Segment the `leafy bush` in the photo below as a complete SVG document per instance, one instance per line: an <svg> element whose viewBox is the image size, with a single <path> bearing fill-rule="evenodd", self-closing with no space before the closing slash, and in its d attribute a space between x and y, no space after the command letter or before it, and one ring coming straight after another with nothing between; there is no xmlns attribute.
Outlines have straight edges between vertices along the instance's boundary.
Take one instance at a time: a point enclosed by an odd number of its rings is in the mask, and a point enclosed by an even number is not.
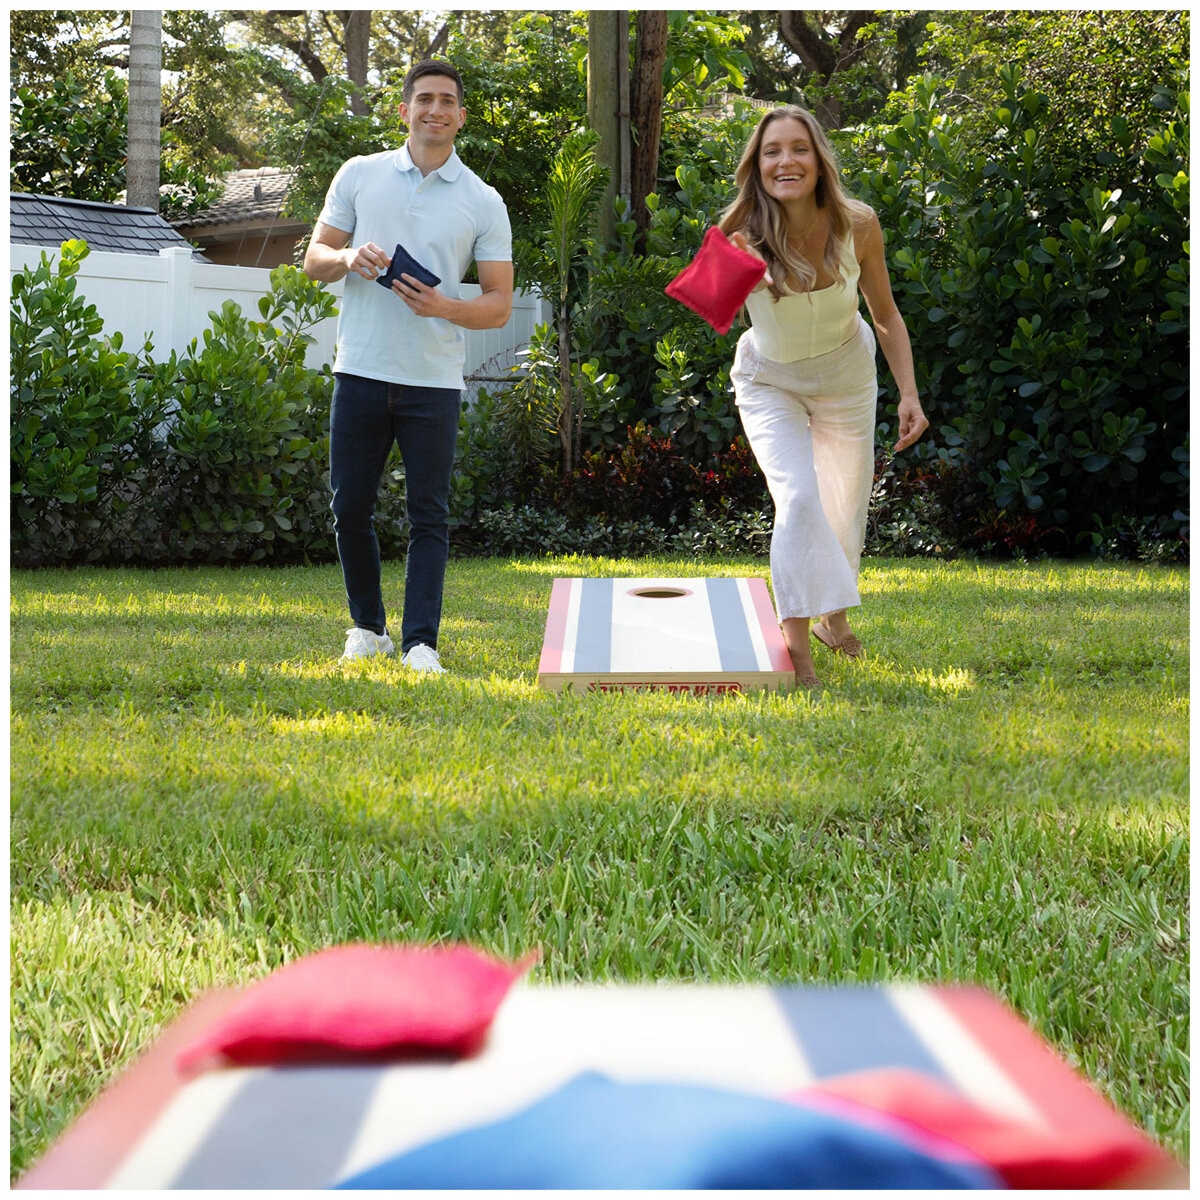
<svg viewBox="0 0 1200 1200"><path fill-rule="evenodd" d="M622 519L600 514L571 518L558 511L526 505L509 505L482 511L477 518L476 538L471 547L487 554L531 557L580 555L618 558L671 555L685 555L701 559L711 556L768 557L773 516L769 509L738 512L726 500L711 508L700 501L695 501L685 519L676 527L666 528L647 517Z"/></svg>
<svg viewBox="0 0 1200 1200"><path fill-rule="evenodd" d="M539 274L533 262L538 253L533 249L549 219L545 183L563 139L579 125L579 114L586 111L585 73L577 65L582 46L586 50L587 32L579 13L551 11L510 14L502 48L456 29L452 33L448 56L461 73L471 115L455 142L460 156L504 196L512 221L517 278L525 285Z"/></svg>
<svg viewBox="0 0 1200 1200"><path fill-rule="evenodd" d="M561 505L564 487L559 465L561 446L557 427L561 412L561 399L558 334L550 325L538 325L527 348L518 355L523 361L509 370L509 381L493 392L481 391L474 401L465 405L461 418L451 499L451 520L456 526L469 522L474 512L513 504ZM611 445L614 406L610 394L613 377L601 373L595 360L571 362L571 381L584 446Z"/></svg>
<svg viewBox="0 0 1200 1200"><path fill-rule="evenodd" d="M96 309L77 294L77 272L88 251L86 242L66 241L56 263L43 253L37 266L18 271L13 277L10 322L11 541L13 561L19 565L95 561L113 557L114 546L122 541L117 530L123 520L136 515L137 502L144 493L165 408L160 397L139 378L137 356L123 350L120 335L103 338L103 322Z"/></svg>
<svg viewBox="0 0 1200 1200"><path fill-rule="evenodd" d="M484 511L479 517L478 526L485 553L521 556L567 556L572 554L619 557L666 553L669 543L667 532L647 518L615 521L603 515L594 515L580 520L569 518L560 512L523 505L507 505L500 509Z"/></svg>
<svg viewBox="0 0 1200 1200"><path fill-rule="evenodd" d="M650 196L647 202L652 211L644 256L634 250L635 223L627 219L619 223L620 247L595 256L585 311L577 328L584 354L595 358L601 370L616 377L614 399L622 428L644 421L674 436L676 445L698 464L710 455L726 450L740 429L729 379L736 343L745 327L737 323L727 335L717 335L700 317L664 294L665 285L695 256L705 232L731 198L731 180L741 137L748 136L753 121L740 106L736 115L721 125L723 135L702 140L696 161L682 163L674 170L672 192Z"/></svg>
<svg viewBox="0 0 1200 1200"><path fill-rule="evenodd" d="M938 557L954 557L972 545L975 529L974 521L965 521L957 514L973 514L980 509L982 493L975 480L963 469L935 459L912 466L899 464L891 450L877 450L864 551L868 555Z"/></svg>
<svg viewBox="0 0 1200 1200"><path fill-rule="evenodd" d="M10 165L10 187L15 191L115 203L125 188L125 145L128 103L128 82L113 69L103 71L103 84L92 88L70 72L51 80L43 87L20 86L13 91ZM160 163L162 212L169 217L197 211L218 200L222 187L208 178L201 166L182 161L173 151L171 129L166 128Z"/></svg>
<svg viewBox="0 0 1200 1200"><path fill-rule="evenodd" d="M738 508L728 496L712 503L698 501L694 503L686 524L674 534L671 543L672 551L702 559L708 557L752 556L763 559L769 558L771 537L774 523L774 514L769 502L758 507Z"/></svg>
<svg viewBox="0 0 1200 1200"><path fill-rule="evenodd" d="M13 562L22 565L136 561L150 565L187 562L301 561L333 554L325 470L331 374L304 365L312 325L332 313L335 299L293 267L278 267L271 273L271 293L259 299L259 321L248 320L232 301L210 315L212 327L182 355L155 362L149 342L140 356L122 350L119 335L102 339L102 318L77 293L76 275L89 250L84 242L65 242L56 264L44 253L37 267L15 275L11 308L11 536ZM385 502L380 523L384 542L395 547L393 513Z"/></svg>
<svg viewBox="0 0 1200 1200"><path fill-rule="evenodd" d="M124 149L127 106L127 83L114 70L106 71L100 96L89 96L84 84L69 72L56 79L41 91L25 86L14 89L9 185L16 191L112 202L125 186Z"/></svg>
<svg viewBox="0 0 1200 1200"><path fill-rule="evenodd" d="M669 434L658 433L642 423L629 427L624 445L588 453L573 479L570 500L573 509L587 513L603 513L622 520L633 520L645 516L663 528L674 525L690 506L690 498L696 494L697 468L681 454Z"/></svg>
<svg viewBox="0 0 1200 1200"><path fill-rule="evenodd" d="M572 544L577 549L609 530L648 520L662 537L682 530L698 507L716 512L725 489L734 488L733 504L763 508L765 484L740 434L729 376L739 329L722 338L693 313L665 295L666 284L696 253L706 230L728 199L733 165L754 118L748 105L740 105L730 119L683 122L679 142L691 159L674 170L675 190L648 198L652 214L644 254L635 250L636 226L625 212L618 224L618 246L593 252L584 286L570 316L573 335L572 391L579 397L581 463L566 482L556 479L549 469L557 449L555 422L559 405L559 343L548 328L538 330L512 382L466 411L460 430L458 469L453 504L457 526L456 545L477 546L482 513L504 513L487 521L528 521L511 515L534 509L567 515L586 528ZM499 546L509 546L523 534L500 535Z"/></svg>
<svg viewBox="0 0 1200 1200"><path fill-rule="evenodd" d="M182 358L173 355L164 378L169 379L176 405L165 437L164 470L167 486L160 494L167 532L165 553L168 560L253 561L276 556L274 543L296 544L292 512L297 506L294 483L310 481L314 442L302 432L300 414L308 404L317 373L304 366L304 354L314 339L303 330L333 312L335 300L292 267L272 271L272 293L258 301L262 321L247 320L236 303L226 300L220 311L210 313L211 327L204 332L202 348L194 340Z"/></svg>
<svg viewBox="0 0 1200 1200"><path fill-rule="evenodd" d="M868 533L867 552L1126 555L1154 561L1187 556L1190 449L1188 433L1188 102L1185 70L1155 87L1157 126L1097 108L1108 133L1091 169L1065 172L1057 111L1008 66L997 74L1000 103L966 120L946 84L926 77L898 99L893 122L840 135L851 189L874 206L888 234L896 297L911 334L918 382L937 431L897 461L881 450ZM188 353L161 362L128 353L75 292L74 272L85 249L69 243L56 269L47 260L14 278L12 329L12 552L16 562L301 560L334 554L325 470L331 376L303 367L304 330L333 303L292 268L276 274L256 321L227 305ZM632 547L765 552L771 522L763 480L739 432L728 374L740 328L723 337L663 293L729 199L734 163L758 113L739 105L717 117L672 113L662 159L676 164L656 196L642 252L629 213L619 213L618 241L572 274L570 386L577 399L580 468L564 479L559 470L560 340L544 326L509 383L463 410L451 507L454 542L459 551L625 553ZM403 467L396 466L380 498L377 528L385 555L404 550ZM894 438L895 390L888 384L877 445ZM547 37L546 21L530 18L528 36Z"/></svg>
<svg viewBox="0 0 1200 1200"><path fill-rule="evenodd" d="M1046 133L1060 118L1037 92L1023 88L1014 69L1001 68L1005 102L993 112L990 135L982 145L968 145L936 79L914 85L912 107L896 125L857 144L859 193L875 207L891 237L897 298L913 339L918 380L943 444L919 447L917 463L933 455L975 474L986 489L977 516L976 542L987 541L987 527L998 519L1011 530L1032 520L1037 542L1088 548L1097 525L1107 527L1119 515L1147 518L1171 512L1165 531L1185 537L1187 429L1186 91L1158 90L1165 122L1143 147L1134 146L1118 114L1112 118L1106 164L1096 170L1114 186L1062 181L1040 152Z"/></svg>

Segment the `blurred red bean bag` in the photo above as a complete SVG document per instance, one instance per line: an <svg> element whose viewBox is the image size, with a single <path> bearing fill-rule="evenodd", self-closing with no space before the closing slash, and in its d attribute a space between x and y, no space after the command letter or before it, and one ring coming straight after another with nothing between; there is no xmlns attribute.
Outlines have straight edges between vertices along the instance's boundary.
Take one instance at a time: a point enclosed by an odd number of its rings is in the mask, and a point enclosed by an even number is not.
<svg viewBox="0 0 1200 1200"><path fill-rule="evenodd" d="M766 271L765 263L751 254L735 246L718 227L712 226L705 233L701 248L691 263L667 285L665 292L697 313L721 335L728 332L738 311Z"/></svg>
<svg viewBox="0 0 1200 1200"><path fill-rule="evenodd" d="M1138 1186L1131 1181L1141 1178L1167 1179L1177 1166L1163 1150L1114 1111L1112 1120L1099 1128L1093 1123L1078 1128L1030 1124L986 1111L952 1089L915 1071L887 1068L828 1079L789 1097L797 1102L810 1103L824 1098L836 1104L832 1111L861 1120L872 1111L916 1131L958 1145L995 1169L1008 1187L1018 1189L1089 1189L1118 1186Z"/></svg>
<svg viewBox="0 0 1200 1200"><path fill-rule="evenodd" d="M515 965L495 960L465 946L425 947L346 944L300 958L252 985L200 1038L177 1055L176 1066L186 1072L219 1055L238 1066L377 1057L389 1052L418 1049L458 1056L469 1054L481 1046L498 1008L513 982L527 971L537 957L536 952Z"/></svg>

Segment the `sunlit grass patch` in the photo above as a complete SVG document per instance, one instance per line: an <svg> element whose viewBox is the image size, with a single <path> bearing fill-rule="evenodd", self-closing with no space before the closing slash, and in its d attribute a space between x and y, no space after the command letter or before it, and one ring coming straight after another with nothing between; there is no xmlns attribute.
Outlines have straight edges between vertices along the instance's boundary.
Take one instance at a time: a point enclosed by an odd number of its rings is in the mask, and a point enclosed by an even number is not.
<svg viewBox="0 0 1200 1200"><path fill-rule="evenodd" d="M204 987L248 980L305 951L344 940L465 940L510 957L542 949L532 980L645 979L980 982L1007 1000L1128 1113L1181 1154L1188 1150L1188 581L1186 569L866 560L856 628L868 651L859 664L814 648L824 691L727 695L546 693L535 680L550 588L556 575L651 577L764 574L760 563L565 559L451 561L441 647L449 676L419 677L392 658L339 662L347 622L340 573L335 569L15 572L11 592L12 1168L18 1173L132 1054ZM386 564L385 596L399 605L403 564Z"/></svg>

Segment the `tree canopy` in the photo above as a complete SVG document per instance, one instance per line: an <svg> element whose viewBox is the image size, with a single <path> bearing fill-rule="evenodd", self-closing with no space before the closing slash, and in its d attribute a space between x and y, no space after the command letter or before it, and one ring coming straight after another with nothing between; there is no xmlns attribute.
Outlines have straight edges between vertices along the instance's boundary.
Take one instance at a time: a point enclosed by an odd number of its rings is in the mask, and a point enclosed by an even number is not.
<svg viewBox="0 0 1200 1200"><path fill-rule="evenodd" d="M302 181L290 200L296 216L313 217L333 168L349 154L379 149L404 136L396 115L399 82L411 63L429 55L449 55L468 81L470 119L463 133L462 151L511 201L521 225L539 223L546 212L539 194L551 161L565 134L583 122L587 13L407 10L169 10L164 10L163 177L184 205L204 203L221 172L237 167L302 165ZM1065 114L1053 152L1070 158L1085 154L1110 111L1126 113L1132 138L1153 124L1155 113L1140 101L1172 60L1186 60L1188 15L1181 11L989 11L756 10L741 12L671 12L662 75L664 116L704 106L714 83L759 101L803 103L835 126L858 124L896 108L908 80L923 70L952 80L963 111L986 113L998 100L993 66L1010 61ZM111 200L123 187L123 152L112 131L123 119L129 38L128 11L15 9L11 15L12 187Z"/></svg>

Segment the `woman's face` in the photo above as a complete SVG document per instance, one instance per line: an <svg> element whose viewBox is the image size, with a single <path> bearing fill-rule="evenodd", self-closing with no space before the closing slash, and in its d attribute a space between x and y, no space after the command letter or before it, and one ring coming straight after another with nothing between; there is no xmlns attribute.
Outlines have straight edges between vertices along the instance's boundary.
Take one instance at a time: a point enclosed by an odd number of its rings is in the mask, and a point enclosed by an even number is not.
<svg viewBox="0 0 1200 1200"><path fill-rule="evenodd" d="M819 162L813 140L805 123L797 118L788 116L775 119L767 125L759 146L758 163L761 181L768 194L780 202L808 199L814 195L821 174Z"/></svg>

